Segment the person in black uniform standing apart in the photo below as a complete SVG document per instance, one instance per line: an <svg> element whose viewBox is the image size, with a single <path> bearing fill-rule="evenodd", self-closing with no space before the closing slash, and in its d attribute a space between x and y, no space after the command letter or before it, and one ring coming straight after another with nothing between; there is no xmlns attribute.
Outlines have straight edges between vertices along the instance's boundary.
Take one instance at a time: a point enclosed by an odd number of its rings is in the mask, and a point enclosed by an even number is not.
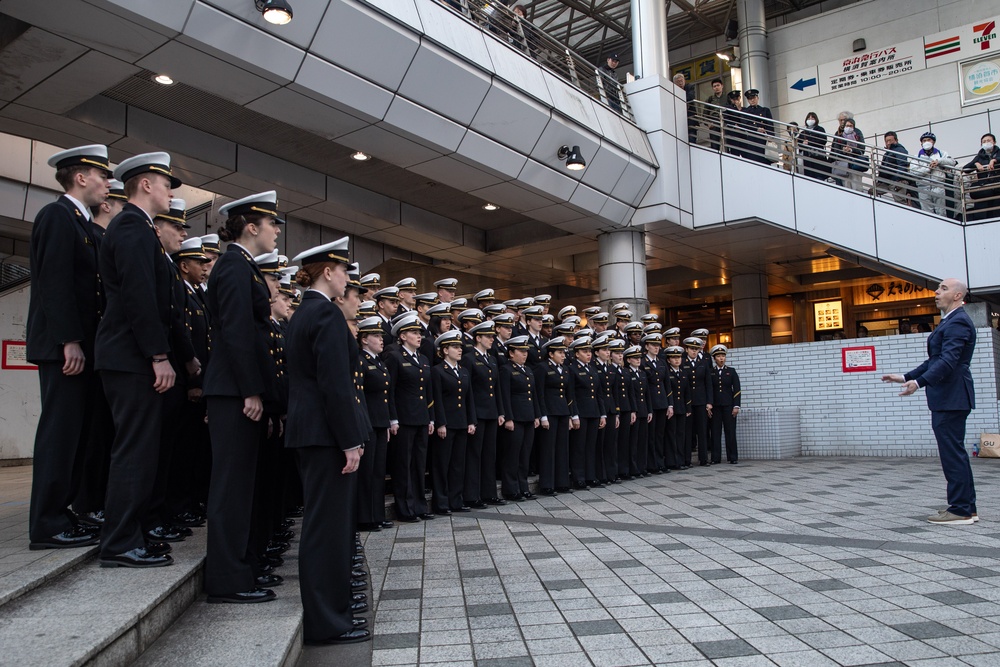
<svg viewBox="0 0 1000 667"><path fill-rule="evenodd" d="M685 445L689 450L697 446L699 465L704 466L721 461L709 459L709 439L710 435L709 420L712 416L711 390L708 360L699 357L702 346L702 340L696 337L689 337L683 340L686 355L681 365L688 377L689 389L691 393L691 416L686 425L685 434L687 441Z"/></svg>
<svg viewBox="0 0 1000 667"><path fill-rule="evenodd" d="M374 434L373 440L365 443L365 454L362 458L358 484L358 525L361 530L376 531L394 526L392 522L385 519L385 482L388 440L393 421L396 417L393 395L390 391L390 375L381 358L383 348L383 337L380 317L372 316L358 322L358 341L361 348L363 366L365 401Z"/></svg>
<svg viewBox="0 0 1000 667"><path fill-rule="evenodd" d="M770 164L765 155L765 148L769 137L774 137L774 125L770 108L759 105L759 91L755 89L748 89L745 94L745 98L748 104L742 111L753 117L745 119L745 126L747 130L746 141L746 149L743 156L766 165Z"/></svg>
<svg viewBox="0 0 1000 667"><path fill-rule="evenodd" d="M112 452L100 556L102 566L154 567L173 563L160 542L155 549L147 549L142 523L152 497L162 429L163 394L172 388L177 378L169 360L171 316L172 275L153 224L153 217L169 212L172 189L181 184L170 172L170 156L165 153L150 153L129 158L118 165L114 175L124 183L129 201L110 225L101 246L100 271L107 292L107 309L98 329L95 350L95 367L100 373L114 419L116 432Z"/></svg>
<svg viewBox="0 0 1000 667"><path fill-rule="evenodd" d="M414 311L397 318L391 332L399 345L385 356L385 361L391 377L391 388L398 418L398 431L390 443L393 487L397 516L402 521L411 523L420 519L429 520L436 518L428 511L424 481L427 459L428 438L435 428L430 414L433 401L429 360L419 353L421 338L421 326Z"/></svg>
<svg viewBox="0 0 1000 667"><path fill-rule="evenodd" d="M735 369L726 365L727 348L720 344L711 349L710 354L715 363L711 371L712 406L715 414L712 420L712 461L721 461L721 443L724 430L725 434L727 459L730 464L738 464L738 452L736 434L736 420L740 410L741 400L741 390L739 376Z"/></svg>
<svg viewBox="0 0 1000 667"><path fill-rule="evenodd" d="M600 430L607 425L603 402L599 392L599 380L590 365L592 354L592 339L587 335L575 339L568 349L574 356L572 361L567 362L567 368L572 380L572 411L569 443L570 451L570 469L573 483L577 489L588 489L588 480L594 483L596 445Z"/></svg>
<svg viewBox="0 0 1000 667"><path fill-rule="evenodd" d="M455 511L464 512L470 509L464 500L467 440L475 433L477 421L469 371L460 365L463 353L462 333L453 329L438 336L435 341L442 362L434 366L431 374L434 397L434 408L436 435L431 437L430 449L432 489L432 511L445 517Z"/></svg>
<svg viewBox="0 0 1000 667"><path fill-rule="evenodd" d="M27 325L27 359L37 365L41 392L41 407L34 447L29 522L30 549L88 546L97 543L97 531L79 524L68 508L80 485L79 475L89 437L92 394L100 389L94 370L94 343L103 308L103 291L98 265L98 233L91 221L90 207L102 204L108 196L110 171L106 146L89 145L54 154L47 163L56 169L56 179L66 194L39 210L32 229L29 253L32 278Z"/></svg>
<svg viewBox="0 0 1000 667"><path fill-rule="evenodd" d="M646 455L648 448L648 430L652 415L648 386L648 376L642 365L645 354L643 346L634 345L627 348L624 353L624 357L628 365L626 372L626 379L630 386L634 402L636 418L629 435L629 479L646 476Z"/></svg>
<svg viewBox="0 0 1000 667"><path fill-rule="evenodd" d="M212 471L208 507L208 543L204 582L209 602L264 602L276 599L273 591L256 587L257 561L250 549L254 484L259 446L265 429L263 396L272 391L275 373L268 342L271 338L269 289L253 258L275 250L282 220L277 215L277 193L270 191L234 201L219 208L227 220L219 231L220 238L230 243L211 272L207 300L212 322L213 357L203 382L212 446Z"/></svg>
<svg viewBox="0 0 1000 667"><path fill-rule="evenodd" d="M303 607L303 640L310 644L344 644L370 640L366 619L354 619L351 579L357 475L366 435L356 412L357 398L353 375L357 361L349 346L350 332L342 310L332 300L344 295L348 279L348 237L306 250L292 260L302 266L295 279L305 290L301 305L285 331L289 392L286 447L295 450L303 485L305 511L302 522L299 560L300 590Z"/></svg>
<svg viewBox="0 0 1000 667"><path fill-rule="evenodd" d="M501 484L503 496L506 500L517 502L535 497L530 491L527 482L529 463L536 429L542 416L533 373L526 365L531 345L527 335L509 338L507 345L510 363L500 368L500 382L506 420L503 427L509 434L506 439L501 470Z"/></svg>
<svg viewBox="0 0 1000 667"><path fill-rule="evenodd" d="M571 409L571 393L573 381L565 365L566 353L565 338L558 336L548 340L543 346L546 362L535 367L535 385L539 399L542 429L539 444L539 482L542 495L553 495L570 492L569 467L569 432Z"/></svg>
<svg viewBox="0 0 1000 667"><path fill-rule="evenodd" d="M466 461L466 472L463 499L471 508L482 509L488 505L503 505L507 503L497 496L496 472L497 466L497 430L505 422L504 407L500 390L500 380L498 362L490 352L496 337L494 321L487 321L470 328L469 333L473 341L472 349L466 349L461 363L470 373L473 400L477 417L477 429L469 439Z"/></svg>

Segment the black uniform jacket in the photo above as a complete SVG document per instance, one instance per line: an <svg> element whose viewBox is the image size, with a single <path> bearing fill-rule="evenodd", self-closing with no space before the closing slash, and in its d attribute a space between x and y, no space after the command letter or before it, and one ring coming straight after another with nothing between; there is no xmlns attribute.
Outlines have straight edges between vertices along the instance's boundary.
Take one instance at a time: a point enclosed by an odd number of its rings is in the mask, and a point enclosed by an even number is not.
<svg viewBox="0 0 1000 667"><path fill-rule="evenodd" d="M209 332L210 320L208 314L204 293L199 286L193 287L185 283L186 302L185 300L186 319L195 353L202 365L202 373L189 379L188 388L200 388L210 359L211 343Z"/></svg>
<svg viewBox="0 0 1000 667"><path fill-rule="evenodd" d="M103 294L99 271L99 237L82 212L64 196L42 208L36 217L31 233L30 250L31 285L27 324L27 359L32 362L64 362L62 344L79 341L89 364L93 361L96 332L103 310Z"/></svg>
<svg viewBox="0 0 1000 667"><path fill-rule="evenodd" d="M531 370L525 366L520 366L512 362L500 369L501 391L504 403L504 414L508 419L519 422L531 422L542 417L540 405L535 392L535 379Z"/></svg>
<svg viewBox="0 0 1000 667"><path fill-rule="evenodd" d="M691 396L690 381L688 373L687 374L682 366L675 374L672 369L668 368L667 377L671 393L671 404L674 408L675 414L687 414L690 410L692 397Z"/></svg>
<svg viewBox="0 0 1000 667"><path fill-rule="evenodd" d="M629 385L637 420L646 418L652 410L648 388L648 379L646 373L641 366L635 370L629 365L624 371L626 380Z"/></svg>
<svg viewBox="0 0 1000 667"><path fill-rule="evenodd" d="M652 410L666 410L671 403L670 390L666 380L667 365L662 359L656 359L655 367L647 354L642 359L642 368L647 376L647 388L650 404Z"/></svg>
<svg viewBox="0 0 1000 667"><path fill-rule="evenodd" d="M713 406L741 406L741 389L739 376L735 369L725 365L721 370L714 365L709 372L711 376L712 401Z"/></svg>
<svg viewBox="0 0 1000 667"><path fill-rule="evenodd" d="M690 358L685 357L682 364L682 368L687 372L691 395L691 404L697 406L712 404L712 388L710 384L711 380L710 374L711 368L709 364L705 359L692 361Z"/></svg>
<svg viewBox="0 0 1000 667"><path fill-rule="evenodd" d="M574 403L572 411L574 416L582 418L599 418L606 415L605 408L600 392L600 381L595 371L588 365L575 359L567 362L566 367L573 380L572 394Z"/></svg>
<svg viewBox="0 0 1000 667"><path fill-rule="evenodd" d="M289 389L289 399L285 446L290 448L311 447L337 447L345 451L362 445L366 438L357 414L358 399L353 378L357 357L348 344L352 337L341 309L324 295L314 290L307 290L285 333L285 347Z"/></svg>
<svg viewBox="0 0 1000 667"><path fill-rule="evenodd" d="M388 428L390 424L396 417L393 395L390 391L390 376L387 368L382 359L363 350L361 354L364 377L363 383L366 403L372 427L378 429Z"/></svg>
<svg viewBox="0 0 1000 667"><path fill-rule="evenodd" d="M107 296L107 307L98 329L95 347L95 369L135 373L153 376L151 357L170 352L171 305L173 278L162 247L150 219L143 210L131 203L126 203L122 211L113 219L101 244L100 271Z"/></svg>
<svg viewBox="0 0 1000 667"><path fill-rule="evenodd" d="M434 396L434 417L435 427L445 426L452 429L466 429L469 425L478 422L472 392L471 376L468 370L459 364L454 370L443 361L434 367L431 373Z"/></svg>
<svg viewBox="0 0 1000 667"><path fill-rule="evenodd" d="M615 396L614 379L611 375L612 371L611 363L605 364L595 359L591 363L591 368L599 380L599 391L605 410L606 416L614 415L619 413L619 406Z"/></svg>
<svg viewBox="0 0 1000 667"><path fill-rule="evenodd" d="M211 335L213 343L212 363L205 374L203 389L205 395L240 397L261 396L272 388L275 371L268 345L271 336L270 315L270 294L264 278L248 252L236 244L230 244L211 272L207 300L211 321Z"/></svg>
<svg viewBox="0 0 1000 667"><path fill-rule="evenodd" d="M427 359L418 351L414 356L401 345L386 355L385 362L390 374L391 386L390 391L394 394L395 406L399 423L408 426L425 426L432 421L431 410L433 406L433 396L431 382L431 368Z"/></svg>
<svg viewBox="0 0 1000 667"><path fill-rule="evenodd" d="M550 360L538 365L534 369L536 390L542 415L548 417L571 416L571 387L574 381L567 367L560 367Z"/></svg>
<svg viewBox="0 0 1000 667"><path fill-rule="evenodd" d="M462 365L469 370L472 382L473 400L475 404L477 417L481 420L496 419L501 415L505 414L500 388L500 377L496 359L488 353L484 355L474 349L463 354Z"/></svg>

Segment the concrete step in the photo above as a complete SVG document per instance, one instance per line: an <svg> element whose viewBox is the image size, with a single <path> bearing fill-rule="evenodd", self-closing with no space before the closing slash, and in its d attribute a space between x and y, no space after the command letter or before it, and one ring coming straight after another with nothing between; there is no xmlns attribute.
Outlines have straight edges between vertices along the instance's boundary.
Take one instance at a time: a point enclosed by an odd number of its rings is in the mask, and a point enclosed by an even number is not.
<svg viewBox="0 0 1000 667"><path fill-rule="evenodd" d="M8 601L0 607L0 646L4 647L2 662L23 667L61 665L119 665L131 663L165 631L200 594L205 550L205 529L196 529L194 536L174 545L174 566L148 569L100 568L96 558L96 548L47 552L36 570L37 578L27 582L28 573L18 575L20 581L7 587Z"/></svg>

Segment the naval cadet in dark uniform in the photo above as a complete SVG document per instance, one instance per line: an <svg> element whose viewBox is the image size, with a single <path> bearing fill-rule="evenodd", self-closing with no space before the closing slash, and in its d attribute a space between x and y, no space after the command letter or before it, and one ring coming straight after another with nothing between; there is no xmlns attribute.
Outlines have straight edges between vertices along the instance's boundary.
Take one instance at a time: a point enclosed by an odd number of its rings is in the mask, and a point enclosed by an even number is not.
<svg viewBox="0 0 1000 667"><path fill-rule="evenodd" d="M689 376L681 368L685 349L679 346L669 346L664 349L664 357L668 366L666 379L671 397L665 437L666 446L673 452L673 460L678 469L687 469L691 466L692 449L688 444L687 432L688 418L690 411L691 394Z"/></svg>
<svg viewBox="0 0 1000 667"><path fill-rule="evenodd" d="M610 357L610 342L614 335L611 331L607 331L594 339L592 344L593 354L591 367L599 381L599 390L607 418L606 426L599 433L594 455L595 477L591 480L596 484L610 484L617 475L617 427L620 420L619 405L615 398Z"/></svg>
<svg viewBox="0 0 1000 667"><path fill-rule="evenodd" d="M571 390L574 381L565 365L566 355L565 339L559 335L548 340L543 346L546 362L535 367L535 385L539 399L542 429L539 434L538 448L539 454L539 483L542 495L552 495L570 492L569 465L569 430L572 407Z"/></svg>
<svg viewBox="0 0 1000 667"><path fill-rule="evenodd" d="M391 332L392 328L391 321L395 315L399 305L398 288L393 286L380 289L375 292L372 297L376 304L377 312L383 332L383 347L386 348L395 342L395 339Z"/></svg>
<svg viewBox="0 0 1000 667"><path fill-rule="evenodd" d="M624 359L625 341L615 337L609 343L611 358L609 377L612 387L612 395L617 406L619 419L614 459L609 460L608 465L615 466L611 473L611 482L617 483L627 478L629 474L629 451L630 435L636 420L636 406L631 384L626 380Z"/></svg>
<svg viewBox="0 0 1000 667"><path fill-rule="evenodd" d="M595 452L600 430L606 426L605 408L599 392L599 379L590 366L592 355L592 339L587 335L575 339L569 348L574 357L566 365L573 382L571 392L573 403L569 443L570 465L572 481L577 489L587 489L588 485L600 487L596 481Z"/></svg>
<svg viewBox="0 0 1000 667"><path fill-rule="evenodd" d="M712 416L711 389L708 362L703 358L699 358L703 342L700 338L692 336L684 339L684 347L687 353L682 362L682 367L687 375L691 394L691 416L685 431L687 441L685 445L689 450L697 446L699 465L704 466L720 462L710 459L709 446L710 429L709 420Z"/></svg>
<svg viewBox="0 0 1000 667"><path fill-rule="evenodd" d="M229 244L211 272L207 300L212 319L213 358L203 382L212 444L212 474L208 506L208 541L204 583L209 602L264 602L275 599L274 592L256 586L259 564L250 548L253 500L259 445L267 424L263 423L265 394L273 390L275 371L269 345L271 337L269 289L253 258L275 250L283 222L277 212L277 193L269 191L230 202L219 209L226 220L218 235Z"/></svg>
<svg viewBox="0 0 1000 667"><path fill-rule="evenodd" d="M759 105L759 91L755 89L748 89L745 94L745 98L748 104L743 108L743 112L753 117L745 119L745 126L747 130L745 157L764 164L771 164L765 157L766 144L769 137L774 137L774 126L771 110L767 107Z"/></svg>
<svg viewBox="0 0 1000 667"><path fill-rule="evenodd" d="M79 473L89 439L92 397L101 390L94 369L94 344L105 300L99 270L98 233L91 221L90 207L100 205L108 195L110 171L107 150L103 145L89 145L57 153L47 160L65 194L39 211L32 227L29 254L32 277L27 324L27 360L38 365L41 405L34 446L29 522L30 549L88 546L97 543L97 531L80 525L68 508L80 485Z"/></svg>
<svg viewBox="0 0 1000 667"><path fill-rule="evenodd" d="M350 332L342 311L332 300L343 296L348 282L348 237L301 252L293 261L302 266L295 279L305 290L300 308L286 330L286 343L289 395L286 447L296 450L305 498L299 557L300 592L303 606L303 640L310 644L342 644L370 640L366 619L353 618L359 604L353 602L350 574L355 547L354 526L357 474L366 435L356 413L356 392L352 376L357 362L349 345Z"/></svg>
<svg viewBox="0 0 1000 667"><path fill-rule="evenodd" d="M525 333L519 335L528 335L529 343L527 365L532 368L544 362L545 358L542 352L542 348L546 339L542 334L541 329L544 310L542 306L531 306L523 310L523 314L525 321Z"/></svg>
<svg viewBox="0 0 1000 667"><path fill-rule="evenodd" d="M648 442L645 473L658 474L666 471L665 434L667 415L671 399L666 380L666 365L659 355L662 341L661 333L643 335L642 341L646 354L643 364L643 368L647 375L647 384L653 418L649 425L647 436Z"/></svg>
<svg viewBox="0 0 1000 667"><path fill-rule="evenodd" d="M646 455L648 448L648 432L649 424L652 420L652 413L648 388L648 380L646 372L642 367L645 354L643 347L638 345L632 345L625 350L624 356L628 366L626 377L633 395L636 418L629 435L629 468L628 475L629 479L646 476Z"/></svg>
<svg viewBox="0 0 1000 667"><path fill-rule="evenodd" d="M172 189L181 185L170 169L170 156L165 153L148 153L124 160L115 170L115 177L124 183L129 201L110 225L101 246L100 271L107 295L107 309L98 329L95 350L95 367L100 373L114 419L116 433L112 451L100 555L102 566L148 567L169 565L173 562L162 542L147 547L142 523L150 503L157 472L163 413L163 394L172 388L177 377L170 363L171 294L174 280L153 224L153 217L169 212Z"/></svg>
<svg viewBox="0 0 1000 667"><path fill-rule="evenodd" d="M509 432L505 442L501 467L501 484L503 496L506 500L518 502L524 499L534 498L528 487L528 472L535 431L542 415L533 372L526 366L530 345L527 335L510 338L507 345L511 362L500 369L500 389L504 404L504 429Z"/></svg>
<svg viewBox="0 0 1000 667"><path fill-rule="evenodd" d="M477 419L472 392L472 383L469 371L461 365L463 353L462 333L454 329L438 336L435 342L441 362L434 366L431 374L434 397L434 420L437 435L431 437L430 452L432 485L432 511L440 515L449 515L453 512L466 512L471 509L464 501L467 443L469 437L475 434Z"/></svg>
<svg viewBox="0 0 1000 667"><path fill-rule="evenodd" d="M393 523L385 518L385 481L389 435L393 420L397 420L388 370L381 358L383 350L383 338L380 318L372 316L358 321L358 340L361 350L364 377L363 382L366 405L374 435L373 439L365 444L365 454L361 460L358 484L358 525L361 530L374 531L392 527Z"/></svg>
<svg viewBox="0 0 1000 667"><path fill-rule="evenodd" d="M494 321L487 321L470 328L468 332L474 342L473 348L465 351L461 363L469 372L477 419L477 426L474 434L469 438L463 499L471 508L482 509L488 505L503 505L507 503L497 496L496 472L497 468L497 443L498 427L505 422L504 407L500 390L499 366L490 351L496 337Z"/></svg>
<svg viewBox="0 0 1000 667"><path fill-rule="evenodd" d="M713 408L712 431L712 459L721 461L721 443L723 432L725 433L727 461L731 464L738 464L738 451L736 435L736 422L741 403L741 389L739 376L735 369L726 365L727 348L720 344L713 347L709 353L715 363L711 370L712 404Z"/></svg>

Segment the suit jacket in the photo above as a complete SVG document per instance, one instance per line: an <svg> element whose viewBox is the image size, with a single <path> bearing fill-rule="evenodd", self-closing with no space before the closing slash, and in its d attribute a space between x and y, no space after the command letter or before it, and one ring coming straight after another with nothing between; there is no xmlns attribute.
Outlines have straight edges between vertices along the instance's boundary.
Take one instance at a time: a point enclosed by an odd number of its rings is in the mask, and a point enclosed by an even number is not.
<svg viewBox="0 0 1000 667"><path fill-rule="evenodd" d="M547 340L543 335L539 334L537 343L529 332L528 344L529 342L528 355L526 365L532 368L547 361L547 356L543 353L542 346Z"/></svg>
<svg viewBox="0 0 1000 667"><path fill-rule="evenodd" d="M425 426L432 421L431 409L434 403L431 382L431 368L427 359L418 352L413 356L401 345L386 356L385 361L390 375L391 383L390 390L393 394L398 420L401 425L412 426Z"/></svg>
<svg viewBox="0 0 1000 667"><path fill-rule="evenodd" d="M349 336L348 341L349 352L353 360L352 377L357 401L355 405L358 421L362 431L365 435L365 442L373 441L375 436L374 429L367 406L367 399L364 388L365 362L357 341L353 336Z"/></svg>
<svg viewBox="0 0 1000 667"><path fill-rule="evenodd" d="M504 403L504 413L507 418L517 422L531 422L542 417L542 413L535 389L535 380L532 370L525 366L518 366L512 362L500 369L501 392Z"/></svg>
<svg viewBox="0 0 1000 667"><path fill-rule="evenodd" d="M362 351L361 356L364 374L363 383L366 405L371 423L374 428L389 428L391 420L396 420L395 406L392 393L389 391L391 382L388 370L382 359Z"/></svg>
<svg viewBox="0 0 1000 667"><path fill-rule="evenodd" d="M213 362L206 372L203 384L205 395L214 395L246 398L273 391L274 365L268 345L272 331L270 323L270 294L263 275L248 252L235 244L230 244L211 271L207 301L211 319L211 333L213 344Z"/></svg>
<svg viewBox="0 0 1000 667"><path fill-rule="evenodd" d="M93 361L95 340L104 305L103 288L99 274L99 238L94 227L68 198L63 196L39 210L32 228L29 251L31 280L27 326L27 359L32 362L64 362L62 345L67 342L79 341L90 365Z"/></svg>
<svg viewBox="0 0 1000 667"><path fill-rule="evenodd" d="M500 388L500 380L499 369L495 358L489 354L483 355L474 349L463 355L462 366L469 370L472 384L473 399L478 419L483 420L496 419L501 415L505 414Z"/></svg>
<svg viewBox="0 0 1000 667"><path fill-rule="evenodd" d="M974 385L969 365L973 356L976 340L976 330L964 307L959 307L945 318L927 339L928 359L904 376L907 381L915 380L919 386L925 388L928 406L931 411L968 410L975 409Z"/></svg>
<svg viewBox="0 0 1000 667"><path fill-rule="evenodd" d="M269 391L265 393L265 410L271 415L283 415L287 413L288 397L287 359L285 331L281 325L273 318L269 318L270 336L268 340L268 346L272 361L274 376Z"/></svg>
<svg viewBox="0 0 1000 667"><path fill-rule="evenodd" d="M712 389L712 403L713 407L719 406L728 407L741 405L741 389L739 376L735 369L726 366L720 371L717 366L713 366L709 371L712 380L710 384Z"/></svg>
<svg viewBox="0 0 1000 667"><path fill-rule="evenodd" d="M671 394L671 404L674 408L675 414L684 415L691 411L691 394L689 374L682 366L675 372L670 368L668 368L667 375L667 380Z"/></svg>
<svg viewBox="0 0 1000 667"><path fill-rule="evenodd" d="M611 363L605 364L598 362L595 356L590 365L599 381L599 390L605 410L606 414L610 416L619 413L619 406L615 399L614 388L612 384L613 379L610 375L611 371Z"/></svg>
<svg viewBox="0 0 1000 667"><path fill-rule="evenodd" d="M287 327L286 348L289 389L288 417L286 425L285 446L290 448L311 447L338 447L344 451L362 445L367 436L357 418L358 400L352 375L357 361L349 345L351 335L341 309L316 290L307 290L303 295L301 304ZM214 284L209 295L218 288Z"/></svg>
<svg viewBox="0 0 1000 667"><path fill-rule="evenodd" d="M647 376L647 385L651 410L666 410L671 404L670 388L666 380L667 366L663 361L657 359L655 366L646 354L642 359L642 368Z"/></svg>
<svg viewBox="0 0 1000 667"><path fill-rule="evenodd" d="M465 429L471 424L477 423L477 419L474 402L472 398L471 376L468 370L461 365L457 366L458 375L442 361L431 372L434 395L434 416L435 427L445 426L451 429Z"/></svg>
<svg viewBox="0 0 1000 667"><path fill-rule="evenodd" d="M179 383L189 387L185 364L195 358L196 354L191 335L191 328L188 316L186 286L177 266L168 255L164 254L164 259L167 263L171 278L170 332L171 362L175 369Z"/></svg>
<svg viewBox="0 0 1000 667"><path fill-rule="evenodd" d="M634 402L634 410L636 413L637 420L646 418L652 410L648 389L648 376L641 366L637 369L633 369L630 364L624 371Z"/></svg>
<svg viewBox="0 0 1000 667"><path fill-rule="evenodd" d="M617 406L616 413L626 413L635 411L634 400L631 395L630 386L626 381L624 373L627 370L623 367L617 367L612 364L608 364L608 376L612 391L613 400Z"/></svg>
<svg viewBox="0 0 1000 667"><path fill-rule="evenodd" d="M683 360L681 368L687 373L691 395L691 404L695 406L703 406L712 403L711 370L706 360L702 359L693 361L685 357Z"/></svg>
<svg viewBox="0 0 1000 667"><path fill-rule="evenodd" d="M574 381L566 367L559 367L550 361L534 366L535 384L542 415L549 417L571 416L571 386ZM559 368L563 369L561 374Z"/></svg>
<svg viewBox="0 0 1000 667"><path fill-rule="evenodd" d="M209 318L205 302L204 292L197 286L193 288L183 282L185 290L185 319L190 333L190 337L196 356L202 364L202 373L188 380L188 387L193 388L201 387L204 376L210 359L211 343L209 333Z"/></svg>
<svg viewBox="0 0 1000 667"><path fill-rule="evenodd" d="M573 415L582 418L598 418L606 415L605 408L600 391L600 381L595 371L588 365L574 359L567 362L566 366L573 380L573 388L572 392L574 402Z"/></svg>
<svg viewBox="0 0 1000 667"><path fill-rule="evenodd" d="M169 340L173 278L151 221L143 210L131 203L126 203L122 211L113 219L101 244L100 271L107 295L107 309L98 328L95 346L95 369L153 375L151 357L171 352Z"/></svg>
<svg viewBox="0 0 1000 667"><path fill-rule="evenodd" d="M500 368L511 363L510 361L508 349L505 343L502 342L499 337L496 337L493 344L490 349L490 353L496 361L499 369Z"/></svg>

